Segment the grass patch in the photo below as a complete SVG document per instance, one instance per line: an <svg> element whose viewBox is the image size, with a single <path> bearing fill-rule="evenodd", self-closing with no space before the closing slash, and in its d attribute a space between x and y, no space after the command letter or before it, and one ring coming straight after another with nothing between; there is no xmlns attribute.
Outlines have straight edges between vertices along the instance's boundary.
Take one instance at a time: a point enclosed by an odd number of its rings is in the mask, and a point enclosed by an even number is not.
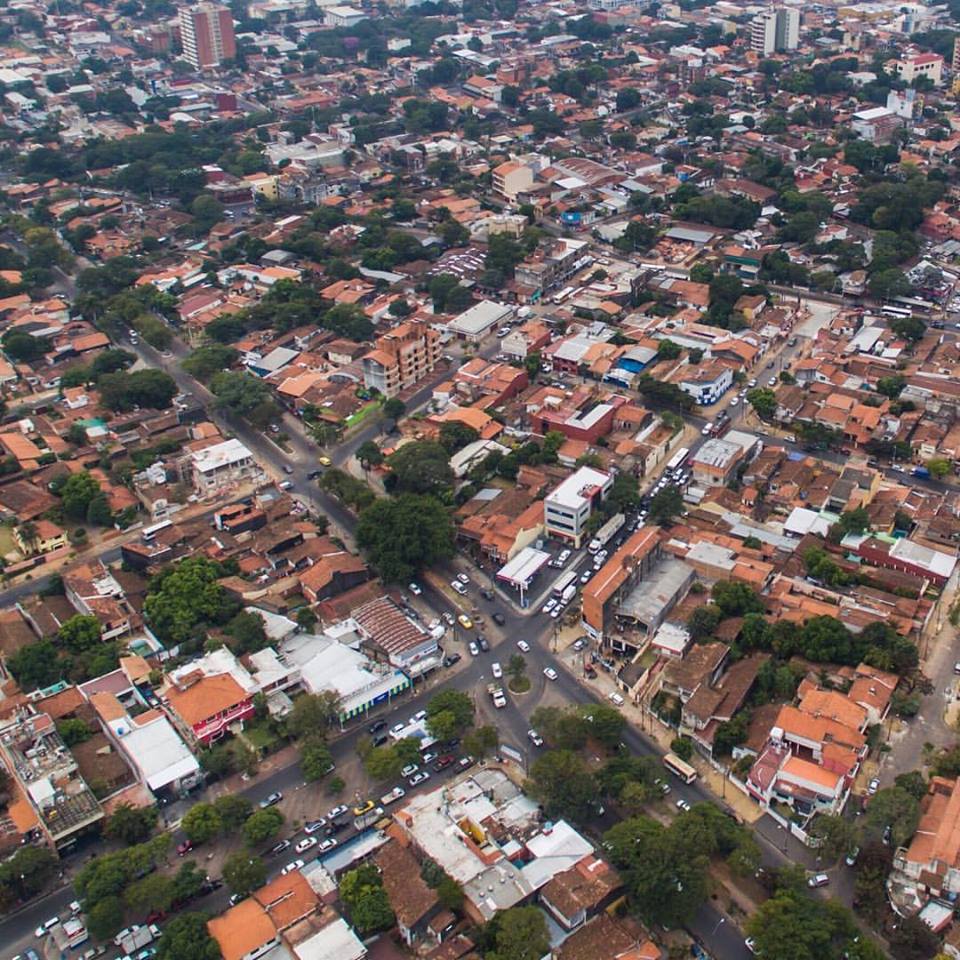
<svg viewBox="0 0 960 960"><path fill-rule="evenodd" d="M519 677L509 679L507 686L509 690L514 693L521 694L530 690L531 684L530 678L524 675Z"/></svg>
<svg viewBox="0 0 960 960"><path fill-rule="evenodd" d="M261 720L245 725L243 733L247 741L254 746L256 750L262 754L271 753L278 749L280 745L280 738L272 729L268 720Z"/></svg>
<svg viewBox="0 0 960 960"><path fill-rule="evenodd" d="M348 429L352 428L364 422L367 418L380 409L380 405L376 402L371 402L353 414L346 418L345 422Z"/></svg>

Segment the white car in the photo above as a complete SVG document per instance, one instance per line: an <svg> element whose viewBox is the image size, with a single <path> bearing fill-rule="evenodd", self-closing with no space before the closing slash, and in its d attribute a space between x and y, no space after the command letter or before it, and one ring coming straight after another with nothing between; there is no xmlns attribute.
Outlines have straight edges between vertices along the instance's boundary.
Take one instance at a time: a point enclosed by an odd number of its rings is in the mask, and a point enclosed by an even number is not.
<svg viewBox="0 0 960 960"><path fill-rule="evenodd" d="M422 589L417 583L411 582L408 586L409 591L412 595L416 596L420 596L422 593Z"/></svg>
<svg viewBox="0 0 960 960"><path fill-rule="evenodd" d="M557 605L550 613L550 617L553 619L558 619L562 614L564 609L562 605Z"/></svg>
<svg viewBox="0 0 960 960"><path fill-rule="evenodd" d="M557 600L554 598L549 598L542 608L541 612L545 614L549 614L557 605Z"/></svg>
<svg viewBox="0 0 960 960"><path fill-rule="evenodd" d="M479 647L475 641L470 641L468 648L471 655L475 657L479 655Z"/></svg>
<svg viewBox="0 0 960 960"><path fill-rule="evenodd" d="M59 916L55 916L45 921L35 929L35 935L38 939L43 937L48 934L50 930L61 922Z"/></svg>
<svg viewBox="0 0 960 960"><path fill-rule="evenodd" d="M466 595L467 591L465 586L458 580L453 580L455 581L451 581L451 588L455 590L458 594L462 595Z"/></svg>
<svg viewBox="0 0 960 960"><path fill-rule="evenodd" d="M401 772L401 776L406 779L410 777L417 772L419 768L417 764L408 764L402 768Z"/></svg>
<svg viewBox="0 0 960 960"><path fill-rule="evenodd" d="M736 407L739 403L739 397L735 396L731 399L731 400L729 404L730 407Z"/></svg>
<svg viewBox="0 0 960 960"><path fill-rule="evenodd" d="M305 866L305 861L302 859L296 859L285 866L281 871L281 875L285 875L301 869Z"/></svg>
<svg viewBox="0 0 960 960"><path fill-rule="evenodd" d="M527 731L527 735L531 742L537 747L542 747L543 743L542 737L538 734L536 730L531 729Z"/></svg>
<svg viewBox="0 0 960 960"><path fill-rule="evenodd" d="M558 678L558 674L552 667L547 667L543 669L543 674L550 680L555 682Z"/></svg>
<svg viewBox="0 0 960 960"><path fill-rule="evenodd" d="M776 377L771 377L768 381L768 386L772 388L776 386L778 381Z"/></svg>
<svg viewBox="0 0 960 960"><path fill-rule="evenodd" d="M683 812L688 812L691 810L691 806L685 799L679 799L676 801L676 805L679 810Z"/></svg>
<svg viewBox="0 0 960 960"><path fill-rule="evenodd" d="M390 733L394 735L398 734L405 729L407 724L404 722L400 722L393 725L390 729Z"/></svg>
<svg viewBox="0 0 960 960"><path fill-rule="evenodd" d="M456 621L452 613L445 611L441 614L442 620L449 626L454 626Z"/></svg>
<svg viewBox="0 0 960 960"><path fill-rule="evenodd" d="M470 580L467 575L463 573L457 574L457 579L464 585L470 584Z"/></svg>
<svg viewBox="0 0 960 960"><path fill-rule="evenodd" d="M708 423L702 428L701 432L702 436L708 436L712 434L713 428L712 424Z"/></svg>
<svg viewBox="0 0 960 960"><path fill-rule="evenodd" d="M503 673L502 668L499 662L494 661L491 666L491 671L494 678L498 679L502 678Z"/></svg>
<svg viewBox="0 0 960 960"><path fill-rule="evenodd" d="M123 939L124 939L140 929L139 925L134 924L129 927L122 930L115 936L113 941L116 946L120 946ZM47 921L48 925L51 921Z"/></svg>
<svg viewBox="0 0 960 960"><path fill-rule="evenodd" d="M306 853L305 852L318 844L317 838L312 836L308 836L296 844L295 851L298 854Z"/></svg>
<svg viewBox="0 0 960 960"><path fill-rule="evenodd" d="M529 644L525 641L521 639L517 641L517 645L520 650L525 653L529 652L530 648Z"/></svg>
<svg viewBox="0 0 960 960"><path fill-rule="evenodd" d="M317 832L325 827L327 823L326 819L322 817L309 822L304 827L306 834L311 835Z"/></svg>
<svg viewBox="0 0 960 960"><path fill-rule="evenodd" d="M319 844L318 851L319 854L323 854L331 850L337 846L338 842L336 838L326 838Z"/></svg>

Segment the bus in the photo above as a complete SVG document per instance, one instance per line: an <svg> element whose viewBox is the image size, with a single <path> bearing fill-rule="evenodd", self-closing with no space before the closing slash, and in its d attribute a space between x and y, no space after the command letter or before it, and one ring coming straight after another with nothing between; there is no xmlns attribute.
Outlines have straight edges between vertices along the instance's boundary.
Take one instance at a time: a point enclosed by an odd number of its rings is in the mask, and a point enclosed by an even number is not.
<svg viewBox="0 0 960 960"><path fill-rule="evenodd" d="M678 777L686 784L691 784L696 780L698 775L696 770L691 766L672 753L667 753L663 758L663 764L669 771Z"/></svg>
<svg viewBox="0 0 960 960"><path fill-rule="evenodd" d="M895 307L909 309L914 313L921 316L928 315L935 305L931 302L920 298L901 296L893 297L889 302Z"/></svg>
<svg viewBox="0 0 960 960"><path fill-rule="evenodd" d="M579 573L575 570L569 570L560 577L554 584L552 592L557 597L561 597L566 589L577 582Z"/></svg>
<svg viewBox="0 0 960 960"><path fill-rule="evenodd" d="M666 467L666 473L671 473L683 466L686 462L689 455L689 448L680 448L675 454L668 463Z"/></svg>
<svg viewBox="0 0 960 960"><path fill-rule="evenodd" d="M571 286L569 286L562 289L559 293L555 294L552 298L554 304L561 304L574 292L575 288Z"/></svg>
<svg viewBox="0 0 960 960"><path fill-rule="evenodd" d="M154 540L158 533L173 526L171 520L165 520L151 526L147 527L142 530L141 535L143 542L148 543Z"/></svg>
<svg viewBox="0 0 960 960"><path fill-rule="evenodd" d="M909 318L913 315L910 309L903 308L886 305L881 308L882 315L894 318Z"/></svg>

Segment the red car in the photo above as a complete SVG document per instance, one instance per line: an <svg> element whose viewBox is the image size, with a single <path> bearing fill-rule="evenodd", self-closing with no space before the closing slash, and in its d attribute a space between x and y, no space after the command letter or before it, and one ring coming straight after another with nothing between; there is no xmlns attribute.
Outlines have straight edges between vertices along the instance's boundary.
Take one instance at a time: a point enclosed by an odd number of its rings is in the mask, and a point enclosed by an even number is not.
<svg viewBox="0 0 960 960"><path fill-rule="evenodd" d="M448 754L440 757L434 764L434 770L438 772L444 769L454 763L456 758L452 755Z"/></svg>
<svg viewBox="0 0 960 960"><path fill-rule="evenodd" d="M176 849L178 856L183 856L193 850L194 846L192 841L187 840L177 845Z"/></svg>

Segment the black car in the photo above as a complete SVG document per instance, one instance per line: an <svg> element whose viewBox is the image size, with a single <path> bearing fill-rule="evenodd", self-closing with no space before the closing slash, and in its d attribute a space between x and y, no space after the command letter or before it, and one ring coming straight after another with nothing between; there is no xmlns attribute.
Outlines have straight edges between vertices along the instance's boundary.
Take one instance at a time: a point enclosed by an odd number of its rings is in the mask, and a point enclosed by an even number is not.
<svg viewBox="0 0 960 960"><path fill-rule="evenodd" d="M385 729L387 726L387 721L380 719L382 720L378 720L369 726L368 730L371 735L375 734L379 731Z"/></svg>
<svg viewBox="0 0 960 960"><path fill-rule="evenodd" d="M493 591L489 589L482 589L480 592L481 596L486 600L491 601L495 599L495 595Z"/></svg>
<svg viewBox="0 0 960 960"><path fill-rule="evenodd" d="M322 471L318 470L314 470L307 474L307 479L311 481L316 480L322 475Z"/></svg>
<svg viewBox="0 0 960 960"><path fill-rule="evenodd" d="M333 820L324 830L324 836L329 837L340 832L346 828L348 824L348 822L344 820Z"/></svg>
<svg viewBox="0 0 960 960"><path fill-rule="evenodd" d="M485 637L478 635L477 642L483 652L489 652L490 648L489 644Z"/></svg>
<svg viewBox="0 0 960 960"><path fill-rule="evenodd" d="M505 617L500 611L492 613L492 618L495 623L501 626L505 625L506 621Z"/></svg>
<svg viewBox="0 0 960 960"><path fill-rule="evenodd" d="M461 654L455 652L443 658L443 664L445 667L449 667L455 664L461 660Z"/></svg>
<svg viewBox="0 0 960 960"><path fill-rule="evenodd" d="M271 847L267 854L271 856L275 856L283 852L289 848L291 844L289 840L282 840Z"/></svg>
<svg viewBox="0 0 960 960"><path fill-rule="evenodd" d="M373 736L373 743L374 747L384 746L389 740L388 734L380 732Z"/></svg>

